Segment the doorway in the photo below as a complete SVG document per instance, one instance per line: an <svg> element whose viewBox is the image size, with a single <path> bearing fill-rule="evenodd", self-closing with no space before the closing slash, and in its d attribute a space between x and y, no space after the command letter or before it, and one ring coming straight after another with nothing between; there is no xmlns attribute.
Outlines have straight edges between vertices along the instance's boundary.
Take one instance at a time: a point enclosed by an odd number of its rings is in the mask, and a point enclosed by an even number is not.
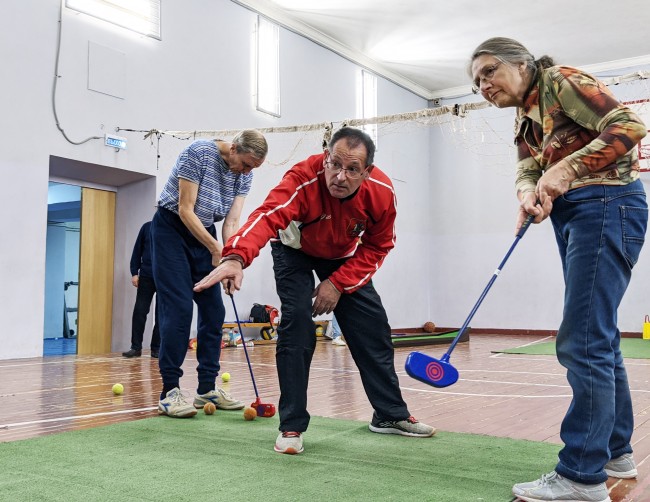
<svg viewBox="0 0 650 502"><path fill-rule="evenodd" d="M156 176L54 156L50 156L50 183L72 186L81 192L80 208L78 280L79 286L70 285L66 293L66 306L70 309L68 294L78 294L78 323L75 325L70 312L70 328L75 330L76 355L101 354L126 350L130 344L131 315L135 298L135 292L130 280L129 262L134 238L143 222L150 219L155 209L156 197ZM63 310L62 293L57 300ZM59 314L60 327L62 332L63 315Z"/></svg>
<svg viewBox="0 0 650 502"><path fill-rule="evenodd" d="M48 204L45 281L45 305L43 347L43 356L77 354L77 315L78 311L81 199L81 187L62 183L50 182L48 188Z"/></svg>

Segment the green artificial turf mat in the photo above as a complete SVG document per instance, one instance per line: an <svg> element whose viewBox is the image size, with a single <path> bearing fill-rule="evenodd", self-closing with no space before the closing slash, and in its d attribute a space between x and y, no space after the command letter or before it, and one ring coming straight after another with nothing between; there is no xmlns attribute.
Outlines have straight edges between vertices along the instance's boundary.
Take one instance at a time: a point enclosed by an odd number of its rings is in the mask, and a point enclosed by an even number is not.
<svg viewBox="0 0 650 502"><path fill-rule="evenodd" d="M646 359L650 358L650 340L646 340L638 338L621 338L621 350L624 358L631 358ZM521 346L516 348L491 351L495 353L520 354L535 355L556 355L555 345L555 341L550 341Z"/></svg>
<svg viewBox="0 0 650 502"><path fill-rule="evenodd" d="M440 431L435 437L424 439L371 433L364 422L313 417L305 438L305 452L299 455L282 455L273 451L278 425L277 417L246 422L240 412L218 412L210 417L201 412L193 419L158 417L0 444L0 492L3 500L22 501L211 501L384 501L509 501L512 483L535 479L555 466L559 445Z"/></svg>

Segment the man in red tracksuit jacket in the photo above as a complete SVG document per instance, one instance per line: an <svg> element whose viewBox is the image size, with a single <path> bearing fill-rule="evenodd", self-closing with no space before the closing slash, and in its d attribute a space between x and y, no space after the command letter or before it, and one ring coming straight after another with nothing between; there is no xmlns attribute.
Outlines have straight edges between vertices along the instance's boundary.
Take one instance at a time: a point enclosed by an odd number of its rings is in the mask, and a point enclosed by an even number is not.
<svg viewBox="0 0 650 502"><path fill-rule="evenodd" d="M280 425L275 450L281 453L297 454L303 451L302 433L308 428L310 416L307 410L307 393L309 370L315 346L313 317L334 311L360 373L363 385L374 412L369 428L372 432L430 438L436 429L419 422L411 416L402 397L395 369L391 330L385 310L371 280L395 242L396 201L393 187L387 175L373 165L375 147L370 137L361 130L345 127L334 134L325 153L312 156L292 167L224 248L220 265L196 286L197 292L222 281L229 295L241 287L243 273L267 242L271 242L277 293L281 300L282 317L278 331L276 359L281 395L279 403ZM315 286L314 271L321 282Z"/></svg>

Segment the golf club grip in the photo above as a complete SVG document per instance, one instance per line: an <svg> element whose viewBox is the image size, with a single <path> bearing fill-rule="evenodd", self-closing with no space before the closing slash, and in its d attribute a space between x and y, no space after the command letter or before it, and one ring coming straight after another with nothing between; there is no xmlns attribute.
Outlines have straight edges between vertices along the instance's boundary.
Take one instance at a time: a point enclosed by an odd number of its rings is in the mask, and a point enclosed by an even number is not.
<svg viewBox="0 0 650 502"><path fill-rule="evenodd" d="M251 363L248 355L244 334L238 314L235 304L234 299L234 295L230 294L231 299L236 319L240 334L242 346L244 350L250 373L256 397L259 399L259 396L255 381Z"/></svg>
<svg viewBox="0 0 650 502"><path fill-rule="evenodd" d="M452 342L449 348L442 358L443 361L447 361L451 353L454 349L459 340L466 330L473 317L493 284L503 268L505 264L520 240L523 236L530 225L534 217L533 215L528 215L517 234L515 239L508 251L496 270L474 306L468 317L462 326L457 335Z"/></svg>
<svg viewBox="0 0 650 502"><path fill-rule="evenodd" d="M517 234L517 237L522 238L525 233L528 229L534 218L534 215L529 214L526 219L522 224Z"/></svg>

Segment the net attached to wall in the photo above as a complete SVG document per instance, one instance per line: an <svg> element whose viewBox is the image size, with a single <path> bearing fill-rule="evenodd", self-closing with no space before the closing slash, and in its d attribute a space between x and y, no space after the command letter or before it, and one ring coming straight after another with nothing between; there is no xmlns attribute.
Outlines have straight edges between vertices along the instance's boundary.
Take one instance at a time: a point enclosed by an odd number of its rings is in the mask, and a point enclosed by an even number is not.
<svg viewBox="0 0 650 502"><path fill-rule="evenodd" d="M430 130L435 129L445 145L476 156L498 174L509 176L514 174L516 154L513 142L514 108L498 109L484 101L480 102L439 106L415 111L363 119L348 119L300 125L258 128L272 144L266 164L272 167L281 168L292 165L326 145L334 131L342 126L363 127L376 126L379 151L384 139L392 136L410 138L410 133L426 128ZM600 79L610 87L619 100L625 103L642 118L650 130L650 71L641 71L619 76ZM144 133L144 139L150 140L157 150L158 159L174 159L182 147L177 143L202 138L217 138L228 140L241 130L161 130L157 129L141 130L118 128L119 131ZM650 133L638 146L641 171L650 171Z"/></svg>

